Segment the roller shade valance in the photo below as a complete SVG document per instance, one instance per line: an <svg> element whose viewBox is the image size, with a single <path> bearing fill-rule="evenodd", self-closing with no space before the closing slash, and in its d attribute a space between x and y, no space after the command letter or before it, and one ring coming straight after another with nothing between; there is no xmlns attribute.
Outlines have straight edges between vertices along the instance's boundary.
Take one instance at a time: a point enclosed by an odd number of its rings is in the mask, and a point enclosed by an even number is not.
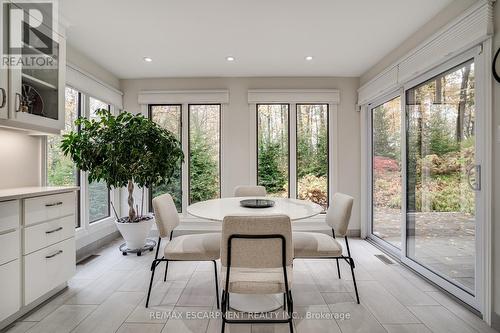
<svg viewBox="0 0 500 333"><path fill-rule="evenodd" d="M103 101L112 105L119 109L123 109L123 93L94 77L90 74L72 64L67 64L66 69L66 84L88 95Z"/></svg>
<svg viewBox="0 0 500 333"><path fill-rule="evenodd" d="M267 103L324 103L339 104L340 100L340 94L338 89L250 89L248 92L248 104Z"/></svg>
<svg viewBox="0 0 500 333"><path fill-rule="evenodd" d="M138 96L138 102L140 105L157 104L177 104L190 103L194 104L199 103L204 103L225 104L229 103L229 91L224 89L218 90L173 90L167 91L163 90L153 91L141 91Z"/></svg>

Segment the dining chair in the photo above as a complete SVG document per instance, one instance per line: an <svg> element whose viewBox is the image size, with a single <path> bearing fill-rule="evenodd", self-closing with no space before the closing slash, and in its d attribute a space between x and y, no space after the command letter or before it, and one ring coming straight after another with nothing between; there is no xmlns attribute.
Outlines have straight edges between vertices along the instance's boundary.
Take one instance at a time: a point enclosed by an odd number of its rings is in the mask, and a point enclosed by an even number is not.
<svg viewBox="0 0 500 333"><path fill-rule="evenodd" d="M292 316L293 312L293 302L291 288L293 269L293 252L291 222L289 217L285 215L268 216L225 216L222 226L221 251L221 275L222 297L221 303L222 321L222 333L224 332L226 324L288 323L290 332L293 332ZM284 297L284 308L288 310L286 318L280 319L262 319L258 320L242 319L234 319L234 315L228 318L229 300L230 293L249 294L275 294L282 293Z"/></svg>
<svg viewBox="0 0 500 333"><path fill-rule="evenodd" d="M173 200L170 194L164 194L154 198L152 202L155 215L155 221L159 232L159 236L155 258L152 263L151 268L151 277L146 304L146 309L148 306L156 267L162 262L166 262L164 277L164 281L166 281L169 261L212 261L215 274L215 283L217 306L219 310L219 299L217 269L216 260L220 258L220 234L216 233L191 234L172 237L174 229L179 225L179 218L177 210ZM162 258L158 258L161 239L168 237L169 241L164 248L164 254Z"/></svg>
<svg viewBox="0 0 500 333"><path fill-rule="evenodd" d="M262 196L266 196L267 194L266 190L264 186L252 185L240 185L235 187L234 192L234 197L251 197Z"/></svg>
<svg viewBox="0 0 500 333"><path fill-rule="evenodd" d="M357 302L359 304L359 298L354 270L355 264L350 251L347 234L348 225L349 223L354 199L350 196L340 193L335 193L332 199L332 205L328 210L326 216L326 223L332 228L332 236L321 233L311 232L293 232L294 259L336 259L339 280L341 277L339 260L344 260L349 264L351 271ZM336 238L337 236L344 237L347 251L347 256L343 255L343 249L342 245Z"/></svg>

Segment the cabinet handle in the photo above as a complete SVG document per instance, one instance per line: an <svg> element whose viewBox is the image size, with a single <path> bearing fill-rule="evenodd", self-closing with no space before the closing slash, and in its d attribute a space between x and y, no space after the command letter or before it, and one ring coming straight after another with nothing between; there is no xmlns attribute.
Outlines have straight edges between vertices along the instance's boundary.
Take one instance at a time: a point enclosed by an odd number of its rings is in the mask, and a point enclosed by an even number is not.
<svg viewBox="0 0 500 333"><path fill-rule="evenodd" d="M64 228L61 226L55 229L44 232L47 234L50 234L61 230Z"/></svg>
<svg viewBox="0 0 500 333"><path fill-rule="evenodd" d="M64 203L62 202L57 202L53 203L50 203L45 205L46 207L50 207L62 205Z"/></svg>
<svg viewBox="0 0 500 333"><path fill-rule="evenodd" d="M16 93L15 96L16 96L15 99L15 110L16 112L20 112L21 110L21 106L22 96L18 93Z"/></svg>
<svg viewBox="0 0 500 333"><path fill-rule="evenodd" d="M55 253L44 257L47 259L53 258L54 257L58 255L63 253L63 250L60 250Z"/></svg>
<svg viewBox="0 0 500 333"><path fill-rule="evenodd" d="M0 108L4 108L6 105L6 92L4 88L0 88L0 90L2 93L2 97L0 105Z"/></svg>

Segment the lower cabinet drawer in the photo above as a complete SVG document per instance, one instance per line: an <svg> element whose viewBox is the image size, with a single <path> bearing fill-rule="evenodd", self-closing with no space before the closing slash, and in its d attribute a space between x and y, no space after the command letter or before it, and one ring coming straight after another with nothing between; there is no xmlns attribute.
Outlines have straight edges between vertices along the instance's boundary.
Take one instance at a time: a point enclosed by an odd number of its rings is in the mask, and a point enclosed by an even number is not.
<svg viewBox="0 0 500 333"><path fill-rule="evenodd" d="M24 256L24 304L27 305L46 293L68 280L74 275L76 268L75 257L76 257L74 237L66 240L43 249Z"/></svg>
<svg viewBox="0 0 500 333"><path fill-rule="evenodd" d="M64 193L56 194L24 199L24 225L26 226L58 218L69 215L75 215L76 211L76 199L75 192Z"/></svg>
<svg viewBox="0 0 500 333"><path fill-rule="evenodd" d="M0 293L1 297L0 306L0 321L1 321L18 311L20 309L21 295L21 288L20 284L21 280L20 273L20 265L19 260L15 260L0 266Z"/></svg>
<svg viewBox="0 0 500 333"><path fill-rule="evenodd" d="M44 223L32 226L25 227L23 230L24 243L23 254L28 254L43 248L74 236L75 226L75 215L65 217Z"/></svg>
<svg viewBox="0 0 500 333"><path fill-rule="evenodd" d="M19 230L15 230L4 234L0 234L0 242L2 249L0 252L0 265L19 258L20 239L19 234Z"/></svg>
<svg viewBox="0 0 500 333"><path fill-rule="evenodd" d="M7 230L19 228L20 224L19 213L19 200L14 200L10 201L0 202L0 232L9 231Z"/></svg>

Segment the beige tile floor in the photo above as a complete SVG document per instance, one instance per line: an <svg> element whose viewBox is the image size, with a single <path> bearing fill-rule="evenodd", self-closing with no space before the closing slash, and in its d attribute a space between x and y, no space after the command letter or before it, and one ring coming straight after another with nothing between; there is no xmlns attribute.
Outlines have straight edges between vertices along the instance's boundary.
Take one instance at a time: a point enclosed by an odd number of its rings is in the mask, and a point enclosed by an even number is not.
<svg viewBox="0 0 500 333"><path fill-rule="evenodd" d="M98 251L99 257L77 268L77 273L63 292L22 318L8 329L8 333L110 332L129 333L170 332L174 333L193 332L220 332L221 322L215 304L212 263L181 262L171 263L167 282L161 281L162 274L156 274L150 309L144 309L145 298L150 275L149 269L154 253L150 252L141 256L122 256L116 247L120 244L118 240ZM392 333L405 332L495 332L478 317L430 284L399 264L388 265L374 257L381 252L366 241L354 239L350 242L357 265L356 271L361 301L361 305L355 304L351 276L347 264L342 263L342 280L338 280L335 263L325 260L297 260L294 265L293 292L297 316L294 322L295 332L388 332ZM288 332L288 325L229 325L226 331L247 333ZM202 315L200 319L189 319L188 314Z"/></svg>

